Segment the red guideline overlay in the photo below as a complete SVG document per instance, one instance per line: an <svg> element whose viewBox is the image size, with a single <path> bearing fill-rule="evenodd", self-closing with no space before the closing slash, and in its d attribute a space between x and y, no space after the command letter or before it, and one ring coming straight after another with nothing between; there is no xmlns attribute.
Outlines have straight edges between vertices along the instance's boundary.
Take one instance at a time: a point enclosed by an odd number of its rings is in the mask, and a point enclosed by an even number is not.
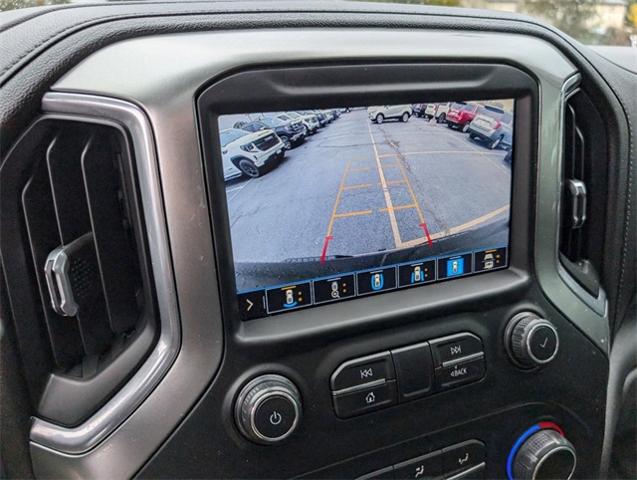
<svg viewBox="0 0 637 480"><path fill-rule="evenodd" d="M329 241L333 239L333 236L329 235L325 237L321 255L320 259L320 263L325 263Z"/></svg>
<svg viewBox="0 0 637 480"><path fill-rule="evenodd" d="M430 247L434 246L433 245L433 244L430 234L428 230L427 224L424 222L418 225L423 229L423 230L427 239L427 241Z"/></svg>

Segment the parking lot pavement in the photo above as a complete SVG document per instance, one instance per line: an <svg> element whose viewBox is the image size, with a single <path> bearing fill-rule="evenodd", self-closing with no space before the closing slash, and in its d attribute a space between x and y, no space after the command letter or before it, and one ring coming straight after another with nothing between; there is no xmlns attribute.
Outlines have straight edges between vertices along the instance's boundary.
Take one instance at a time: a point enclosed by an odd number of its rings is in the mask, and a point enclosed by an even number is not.
<svg viewBox="0 0 637 480"><path fill-rule="evenodd" d="M261 177L228 184L226 189L235 262L275 262L284 260L339 255L355 255L432 243L446 236L464 232L508 216L511 168L503 162L505 150L491 150L469 139L468 135L413 116L407 123L388 121L380 125L370 123L365 110L354 110L328 125L300 146L287 152L284 161ZM475 245L467 245L467 249L480 248Z"/></svg>

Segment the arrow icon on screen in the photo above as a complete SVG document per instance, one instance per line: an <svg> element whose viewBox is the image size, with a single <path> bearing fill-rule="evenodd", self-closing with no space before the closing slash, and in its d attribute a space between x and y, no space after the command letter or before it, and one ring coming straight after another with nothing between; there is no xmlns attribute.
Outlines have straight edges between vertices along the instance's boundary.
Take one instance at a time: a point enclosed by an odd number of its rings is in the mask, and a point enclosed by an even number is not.
<svg viewBox="0 0 637 480"><path fill-rule="evenodd" d="M248 306L246 310L246 312L249 312L253 306L254 304L253 302L248 299L246 299L246 304L247 302Z"/></svg>

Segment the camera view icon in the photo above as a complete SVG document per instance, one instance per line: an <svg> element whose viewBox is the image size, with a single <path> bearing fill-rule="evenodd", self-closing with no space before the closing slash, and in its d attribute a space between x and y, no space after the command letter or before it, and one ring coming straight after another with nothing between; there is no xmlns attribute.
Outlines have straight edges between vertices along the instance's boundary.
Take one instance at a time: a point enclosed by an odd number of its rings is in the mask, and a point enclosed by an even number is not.
<svg viewBox="0 0 637 480"><path fill-rule="evenodd" d="M384 285L384 275L382 272L378 272L371 275L371 286L372 290L377 291L382 289Z"/></svg>
<svg viewBox="0 0 637 480"><path fill-rule="evenodd" d="M298 283L293 285L289 285L279 288L270 289L266 291L268 308L269 312L289 310L306 306L311 304L311 287L308 281L307 283Z"/></svg>
<svg viewBox="0 0 637 480"><path fill-rule="evenodd" d="M500 268L506 266L507 250L506 246L482 251L475 252L475 263L477 271L487 271Z"/></svg>
<svg viewBox="0 0 637 480"><path fill-rule="evenodd" d="M447 276L450 277L464 274L464 258L458 257L447 260Z"/></svg>
<svg viewBox="0 0 637 480"><path fill-rule="evenodd" d="M340 294L338 281L333 281L330 286L331 290L330 296L334 299L338 299L340 298Z"/></svg>
<svg viewBox="0 0 637 480"><path fill-rule="evenodd" d="M299 303L295 300L294 293L294 289L290 288L290 289L285 290L285 301L283 305L286 308L291 308L295 307Z"/></svg>
<svg viewBox="0 0 637 480"><path fill-rule="evenodd" d="M483 269L486 270L493 269L495 265L495 261L493 253L487 253L484 255L483 264Z"/></svg>
<svg viewBox="0 0 637 480"><path fill-rule="evenodd" d="M415 266L411 274L411 283L416 283L424 281L424 273L422 270L421 266L417 265L418 266Z"/></svg>

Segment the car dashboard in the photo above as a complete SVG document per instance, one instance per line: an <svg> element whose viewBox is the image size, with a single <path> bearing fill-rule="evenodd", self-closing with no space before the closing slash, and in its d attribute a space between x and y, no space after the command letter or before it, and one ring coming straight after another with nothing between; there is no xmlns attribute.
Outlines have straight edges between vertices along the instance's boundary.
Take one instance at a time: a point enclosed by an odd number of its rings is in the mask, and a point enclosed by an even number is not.
<svg viewBox="0 0 637 480"><path fill-rule="evenodd" d="M607 471L615 431L621 428L630 381L635 285L634 164L637 117L636 74L549 27L524 17L468 10L341 2L188 2L57 7L8 21L0 31L8 52L2 75L1 255L4 284L2 319L26 379L17 396L29 421L15 428L29 441L18 452L36 477L113 478L599 478Z"/></svg>

